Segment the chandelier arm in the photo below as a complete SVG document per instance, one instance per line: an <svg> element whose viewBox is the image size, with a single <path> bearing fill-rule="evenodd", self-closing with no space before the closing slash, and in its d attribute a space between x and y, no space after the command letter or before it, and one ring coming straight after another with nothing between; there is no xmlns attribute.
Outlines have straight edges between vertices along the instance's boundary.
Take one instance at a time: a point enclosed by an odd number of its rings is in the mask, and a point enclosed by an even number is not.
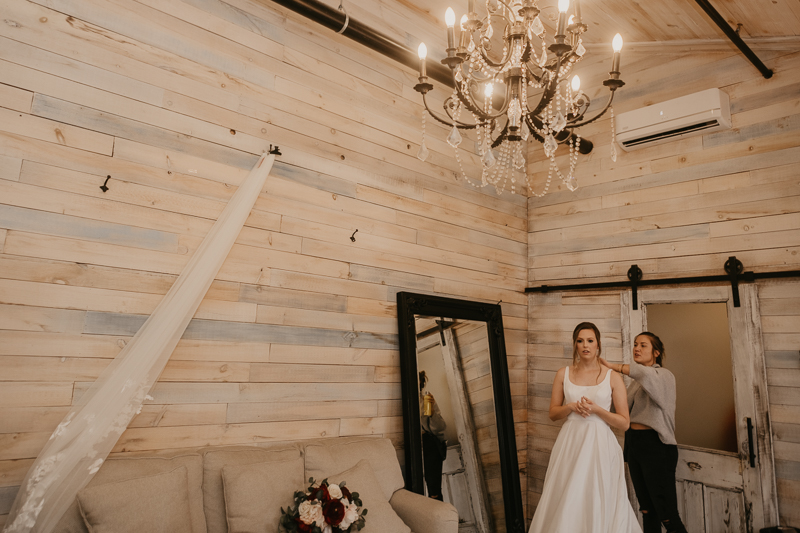
<svg viewBox="0 0 800 533"><path fill-rule="evenodd" d="M541 83L542 79L542 76L537 75L531 68L530 66L531 62L526 62L528 63L524 63L524 65L526 69L529 74L537 83Z"/></svg>
<svg viewBox="0 0 800 533"><path fill-rule="evenodd" d="M474 114L481 117L482 121L481 125L501 117L506 113L510 99L507 94L503 108L496 114L492 115L484 112L471 101L470 97L463 92L461 88L461 84L457 83L456 86L456 92L460 101L464 104L466 108ZM476 125L471 127L476 127Z"/></svg>
<svg viewBox="0 0 800 533"><path fill-rule="evenodd" d="M505 11L501 10L500 15L489 13L487 13L487 20L491 23L491 16L498 16L503 18L509 24L515 22L509 18L505 13L506 12L513 14L513 10L512 10L510 5L504 0L497 0L499 4L501 4L505 7Z"/></svg>
<svg viewBox="0 0 800 533"><path fill-rule="evenodd" d="M558 57L555 65L553 69L548 69L552 74L548 83L536 108L531 111L531 114L538 115L552 100L556 93L559 81L558 72L560 69L562 61L562 57Z"/></svg>
<svg viewBox="0 0 800 533"><path fill-rule="evenodd" d="M476 45L476 48L479 52L483 61L493 68L501 69L510 61L512 54L511 46L507 48L509 48L507 55L503 57L499 63L492 60L485 52L485 48L481 45Z"/></svg>
<svg viewBox="0 0 800 533"><path fill-rule="evenodd" d="M496 139L492 142L491 147L491 148L495 148L501 144L506 137L507 135L508 127L508 123L506 123L506 124L498 135Z"/></svg>
<svg viewBox="0 0 800 533"><path fill-rule="evenodd" d="M533 123L528 115L525 115L524 118L529 130L529 134L535 138L538 142L542 143L545 141L544 137L539 134Z"/></svg>
<svg viewBox="0 0 800 533"><path fill-rule="evenodd" d="M447 126L456 126L462 129L473 129L482 124L470 124L459 121L451 118L450 122L436 114L428 105L426 99L426 97L423 93L423 102L425 109L429 114L433 118L439 122Z"/></svg>
<svg viewBox="0 0 800 533"><path fill-rule="evenodd" d="M552 134L557 143L564 144L572 140L573 142L577 139L577 135L572 131L572 127L565 127L564 129ZM536 132L539 128L535 125L534 117L527 115L524 117L529 128L530 134L540 142L544 143L544 138ZM583 138L579 152L585 155L591 152L593 144L589 141Z"/></svg>
<svg viewBox="0 0 800 533"><path fill-rule="evenodd" d="M558 81L555 77L550 80L545 89L539 102L536 107L530 113L534 115L538 115L552 100L555 95L558 83Z"/></svg>
<svg viewBox="0 0 800 533"><path fill-rule="evenodd" d="M571 129L582 127L595 121L602 117L607 111L611 107L615 93L612 89L609 99L607 103L601 111L594 117L583 122L575 124L570 124L567 126Z"/></svg>

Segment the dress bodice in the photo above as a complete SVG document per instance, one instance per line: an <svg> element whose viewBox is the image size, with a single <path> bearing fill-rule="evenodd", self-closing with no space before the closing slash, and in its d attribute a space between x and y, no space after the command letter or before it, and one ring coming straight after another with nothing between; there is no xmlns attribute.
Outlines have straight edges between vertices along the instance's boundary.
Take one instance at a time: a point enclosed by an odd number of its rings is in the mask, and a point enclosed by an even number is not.
<svg viewBox="0 0 800 533"><path fill-rule="evenodd" d="M608 369L602 381L595 385L588 386L576 385L569 378L569 372L570 368L566 367L565 371L563 388L564 390L565 404L578 401L584 396L591 400L596 404L606 410L610 410L612 403L612 390L610 382L611 369ZM584 419L575 412L569 414L569 418L576 419ZM591 415L586 419L598 418L597 415Z"/></svg>

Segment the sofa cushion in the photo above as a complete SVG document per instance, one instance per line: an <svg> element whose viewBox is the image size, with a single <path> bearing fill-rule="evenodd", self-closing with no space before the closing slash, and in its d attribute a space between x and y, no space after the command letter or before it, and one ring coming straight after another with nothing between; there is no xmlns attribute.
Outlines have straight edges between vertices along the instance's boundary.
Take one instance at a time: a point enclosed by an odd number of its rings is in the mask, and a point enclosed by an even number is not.
<svg viewBox="0 0 800 533"><path fill-rule="evenodd" d="M140 533L144 531L155 533L192 533L192 523L189 500L187 467L182 466L170 472L85 488L76 494L80 510L90 533Z"/></svg>
<svg viewBox="0 0 800 533"><path fill-rule="evenodd" d="M228 529L226 516L222 472L223 467L229 465L244 465L276 461L286 461L300 457L299 447L286 445L284 448L267 449L251 446L216 448L207 449L203 453L203 479L202 486L204 507L208 533L227 533Z"/></svg>
<svg viewBox="0 0 800 533"><path fill-rule="evenodd" d="M252 464L223 466L222 472L227 521L229 533L250 533L254 532L277 533L282 509L294 505L294 491L302 490L306 484L304 478L303 459L299 457L292 460L263 462Z"/></svg>
<svg viewBox="0 0 800 533"><path fill-rule="evenodd" d="M163 473L170 472L182 466L187 468L187 480L193 533L206 533L206 522L203 507L203 458L199 453L187 452L167 452L162 456L153 456L151 451L150 456L144 457L129 456L108 458L94 477L88 484L86 488ZM54 533L88 533L76 499L54 529Z"/></svg>
<svg viewBox="0 0 800 533"><path fill-rule="evenodd" d="M347 470L327 477L329 482L339 484L344 481L348 490L358 493L364 507L367 511L365 527L359 533L411 533L410 529L400 518L393 509L385 496L379 480L370 465L369 460L363 459Z"/></svg>
<svg viewBox="0 0 800 533"><path fill-rule="evenodd" d="M313 477L320 481L337 472L341 472L354 466L363 458L368 461L374 473L387 500L391 498L393 493L404 486L404 481L397 457L397 453L389 439L369 437L362 438L356 438L320 440L305 446L305 478Z"/></svg>

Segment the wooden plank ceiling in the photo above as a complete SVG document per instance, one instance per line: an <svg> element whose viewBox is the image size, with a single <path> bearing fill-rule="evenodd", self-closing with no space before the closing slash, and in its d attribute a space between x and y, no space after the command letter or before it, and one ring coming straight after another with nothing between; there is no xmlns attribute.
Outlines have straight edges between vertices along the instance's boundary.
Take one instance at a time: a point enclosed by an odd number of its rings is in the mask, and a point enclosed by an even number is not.
<svg viewBox="0 0 800 533"><path fill-rule="evenodd" d="M626 43L652 45L658 44L690 46L691 42L711 41L723 46L731 46L720 29L716 26L694 0L582 0L581 5L584 22L590 26L584 38L587 44L609 43L616 32L621 33ZM445 34L444 13L447 7L453 7L458 19L467 9L467 0L343 0L344 6L353 17L399 39L415 49L419 40L425 41L429 47L444 47ZM741 23L740 35L754 49L778 43L798 45L800 33L800 3L796 0L709 0L734 29ZM557 15L557 0L540 0L538 4L543 13L542 20L552 33ZM476 0L479 14L485 13L482 0ZM333 0L323 0L330 5L339 5Z"/></svg>

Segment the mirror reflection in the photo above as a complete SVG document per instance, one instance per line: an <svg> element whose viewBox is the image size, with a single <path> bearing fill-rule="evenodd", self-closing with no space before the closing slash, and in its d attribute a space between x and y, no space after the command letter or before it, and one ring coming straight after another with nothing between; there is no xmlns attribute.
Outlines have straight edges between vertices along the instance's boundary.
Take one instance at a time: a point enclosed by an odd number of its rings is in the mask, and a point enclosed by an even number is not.
<svg viewBox="0 0 800 533"><path fill-rule="evenodd" d="M417 367L419 379L419 405L423 470L426 495L454 504L459 514L459 532L464 533L504 532L505 515L493 384L487 325L483 322L414 315L417 342Z"/></svg>

